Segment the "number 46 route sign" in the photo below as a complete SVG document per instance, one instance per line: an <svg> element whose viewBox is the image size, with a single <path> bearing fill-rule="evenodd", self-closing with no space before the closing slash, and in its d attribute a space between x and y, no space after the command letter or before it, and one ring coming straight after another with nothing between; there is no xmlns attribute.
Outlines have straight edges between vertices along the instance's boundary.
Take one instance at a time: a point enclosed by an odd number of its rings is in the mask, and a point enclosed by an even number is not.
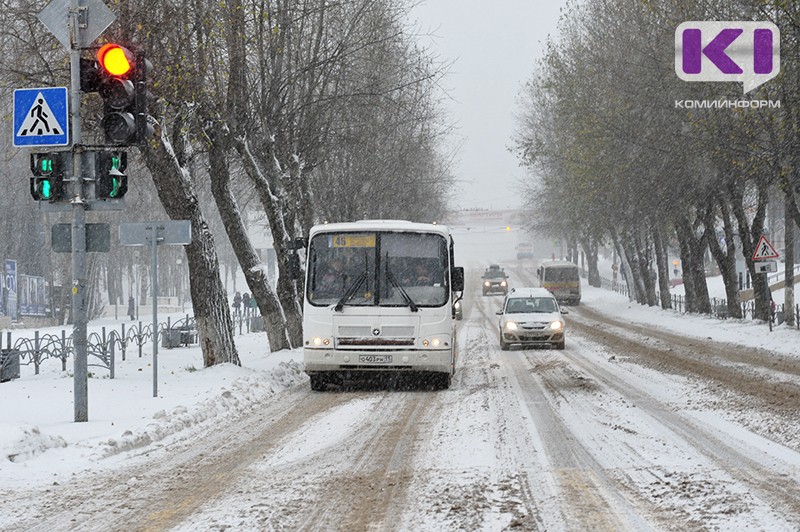
<svg viewBox="0 0 800 532"><path fill-rule="evenodd" d="M13 146L18 147L43 146L69 146L69 135L67 87L49 87L43 88L15 89L14 93L13 126Z"/></svg>

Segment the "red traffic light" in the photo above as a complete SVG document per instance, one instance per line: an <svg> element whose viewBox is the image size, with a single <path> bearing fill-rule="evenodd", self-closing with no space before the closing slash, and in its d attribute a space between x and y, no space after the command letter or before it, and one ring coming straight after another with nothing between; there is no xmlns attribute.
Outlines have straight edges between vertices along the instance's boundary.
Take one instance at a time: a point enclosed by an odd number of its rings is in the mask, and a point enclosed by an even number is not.
<svg viewBox="0 0 800 532"><path fill-rule="evenodd" d="M107 43L100 48L97 54L97 58L98 62L105 72L113 76L120 77L125 76L131 72L134 64L134 56L129 50L119 45L111 43Z"/></svg>

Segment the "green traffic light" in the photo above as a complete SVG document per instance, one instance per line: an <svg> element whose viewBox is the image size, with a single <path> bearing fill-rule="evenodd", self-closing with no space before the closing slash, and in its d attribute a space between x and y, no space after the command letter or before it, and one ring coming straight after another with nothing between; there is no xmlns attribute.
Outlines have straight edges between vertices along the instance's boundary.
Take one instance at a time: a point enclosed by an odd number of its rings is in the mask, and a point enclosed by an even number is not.
<svg viewBox="0 0 800 532"><path fill-rule="evenodd" d="M115 198L119 195L120 191L120 180L117 178L112 178L112 188L110 192L109 193L109 197L114 198Z"/></svg>
<svg viewBox="0 0 800 532"><path fill-rule="evenodd" d="M53 169L53 159L45 157L45 158L40 159L40 169L42 173L48 174L52 173Z"/></svg>
<svg viewBox="0 0 800 532"><path fill-rule="evenodd" d="M42 201L57 202L63 199L65 172L70 160L70 154L65 152L30 153L30 167L33 175L31 179L30 190L32 196L35 201Z"/></svg>
<svg viewBox="0 0 800 532"><path fill-rule="evenodd" d="M52 185L50 179L40 180L40 194L43 199L48 200L52 199Z"/></svg>

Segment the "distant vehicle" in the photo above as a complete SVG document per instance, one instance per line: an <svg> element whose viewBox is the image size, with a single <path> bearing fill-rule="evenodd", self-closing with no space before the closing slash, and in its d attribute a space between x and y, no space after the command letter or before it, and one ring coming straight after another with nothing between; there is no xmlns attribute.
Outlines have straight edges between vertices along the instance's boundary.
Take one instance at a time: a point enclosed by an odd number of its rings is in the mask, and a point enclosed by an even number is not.
<svg viewBox="0 0 800 532"><path fill-rule="evenodd" d="M500 316L499 323L499 342L502 350L507 350L513 345L529 346L536 345L549 345L559 349L565 349L565 322L562 315L569 313L566 309L561 309L556 299L547 289L539 287L525 287L511 290L505 299L501 310L496 313Z"/></svg>
<svg viewBox="0 0 800 532"><path fill-rule="evenodd" d="M303 321L303 359L312 390L323 391L330 385L340 385L347 381L372 379L389 374L403 373L433 382L438 389L449 388L456 361L456 335L453 312L456 293L463 292L463 268L454 266L454 242L446 226L395 220L365 220L357 222L324 224L311 227L306 257Z"/></svg>
<svg viewBox="0 0 800 532"><path fill-rule="evenodd" d="M508 277L504 270L497 264L492 264L485 271L481 278L482 280L482 294L485 296L492 293L497 293L508 294Z"/></svg>
<svg viewBox="0 0 800 532"><path fill-rule="evenodd" d="M533 258L534 256L533 244L529 242L519 242L516 247L516 253L517 259Z"/></svg>
<svg viewBox="0 0 800 532"><path fill-rule="evenodd" d="M558 301L570 305L575 305L579 304L581 297L580 279L578 265L568 261L552 260L554 261L545 261L537 270L537 274L540 286L550 291Z"/></svg>

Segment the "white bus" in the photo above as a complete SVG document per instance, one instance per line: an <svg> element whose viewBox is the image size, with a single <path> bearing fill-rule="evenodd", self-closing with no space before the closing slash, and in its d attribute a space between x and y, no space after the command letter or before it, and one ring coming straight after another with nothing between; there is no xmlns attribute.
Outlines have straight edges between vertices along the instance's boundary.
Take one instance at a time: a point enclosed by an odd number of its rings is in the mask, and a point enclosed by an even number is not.
<svg viewBox="0 0 800 532"><path fill-rule="evenodd" d="M365 220L356 222L316 225L310 231L307 251L303 327L305 372L309 375L312 390L323 391L330 384L342 384L347 381L377 378L389 374L403 373L428 379L439 389L449 388L456 361L456 338L453 312L454 294L463 291L464 269L453 265L453 240L446 226L389 220Z"/></svg>

